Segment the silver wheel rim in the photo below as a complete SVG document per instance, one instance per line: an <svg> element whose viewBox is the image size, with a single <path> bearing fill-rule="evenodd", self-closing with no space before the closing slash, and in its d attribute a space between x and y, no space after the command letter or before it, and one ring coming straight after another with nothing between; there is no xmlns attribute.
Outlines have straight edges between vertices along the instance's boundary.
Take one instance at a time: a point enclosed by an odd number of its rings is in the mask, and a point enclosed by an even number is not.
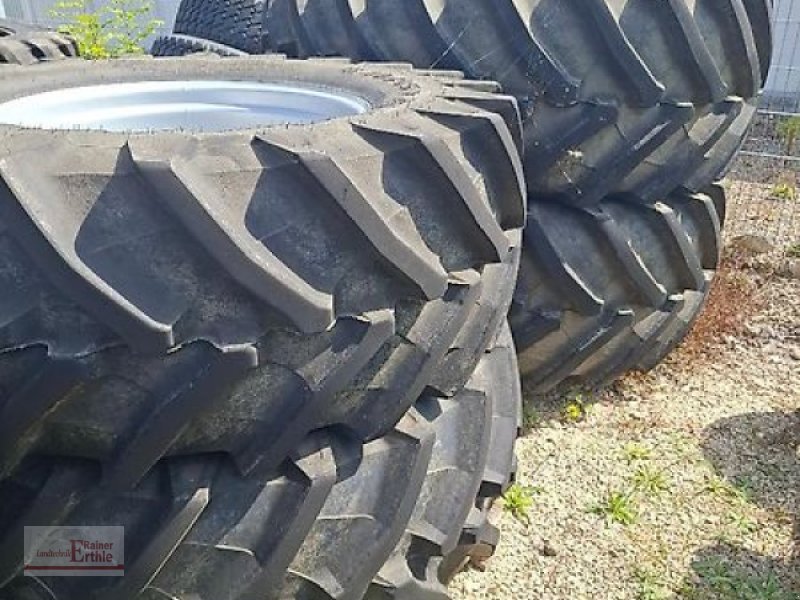
<svg viewBox="0 0 800 600"><path fill-rule="evenodd" d="M30 95L0 104L0 123L32 128L98 130L120 132L170 131L216 132L280 124L310 123L363 113L370 106L364 99L341 92L289 84L225 81L149 81L145 82L110 84L64 89Z"/></svg>

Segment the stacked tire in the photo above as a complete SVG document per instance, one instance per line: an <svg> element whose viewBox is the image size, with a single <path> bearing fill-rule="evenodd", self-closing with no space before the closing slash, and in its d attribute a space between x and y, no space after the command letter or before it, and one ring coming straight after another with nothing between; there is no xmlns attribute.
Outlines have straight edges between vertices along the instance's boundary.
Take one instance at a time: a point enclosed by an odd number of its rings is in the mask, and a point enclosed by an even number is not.
<svg viewBox="0 0 800 600"><path fill-rule="evenodd" d="M649 369L679 343L704 305L718 262L726 197L717 182L747 133L770 58L770 3L766 0L523 0L366 0L183 0L173 34L156 40L152 53L168 57L1 67L0 73L0 321L0 597L14 599L171 598L182 600L447 598L446 583L470 557L490 554L498 539L488 511L514 478L513 445L521 424L521 373L531 394L605 384L631 368ZM23 577L22 534L25 525L123 525L127 566L123 578ZM20 28L5 37L14 45L26 33ZM47 59L34 52L17 64Z"/></svg>
<svg viewBox="0 0 800 600"><path fill-rule="evenodd" d="M724 191L714 182L721 177L748 131L771 58L770 0L668 0L600 0L589 2L554 0L446 0L442 2L377 0L355 3L332 0L240 0L236 2L182 1L173 34L156 42L154 53L165 54L201 49L214 52L283 53L293 57L346 56L356 60L409 62L419 68L454 70L475 81L475 89L497 91L490 79L520 101L524 123L522 143L530 211L521 276L510 315L527 387L536 394L564 388L600 386L629 369L652 367L682 340L704 305L719 260L720 224L724 216Z"/></svg>
<svg viewBox="0 0 800 600"><path fill-rule="evenodd" d="M77 42L69 36L7 19L0 19L0 64L29 65L39 62L78 56Z"/></svg>
<svg viewBox="0 0 800 600"><path fill-rule="evenodd" d="M5 291L0 304L0 592L3 598L321 598L446 595L445 582L470 554L496 542L486 514L513 477L513 445L520 422L521 400L515 352L506 320L518 268L525 209L518 106L512 97L483 94L429 72L327 61L288 61L281 57L201 58L76 61L0 69L0 284ZM124 525L126 564L124 577L23 577L23 526ZM276 124L181 130L187 102L226 83L265 93ZM175 110L159 111L184 90Z"/></svg>

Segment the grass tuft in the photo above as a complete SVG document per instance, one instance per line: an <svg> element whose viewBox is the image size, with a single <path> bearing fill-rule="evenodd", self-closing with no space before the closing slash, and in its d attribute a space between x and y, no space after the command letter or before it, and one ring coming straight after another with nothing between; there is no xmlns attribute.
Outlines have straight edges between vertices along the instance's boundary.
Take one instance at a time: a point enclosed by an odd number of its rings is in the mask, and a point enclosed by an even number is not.
<svg viewBox="0 0 800 600"><path fill-rule="evenodd" d="M638 442L630 441L632 442L627 442L623 448L623 453L628 463L630 464L637 461L650 460L652 456L652 451L649 447Z"/></svg>
<svg viewBox="0 0 800 600"><path fill-rule="evenodd" d="M797 192L796 188L793 184L784 182L774 185L770 191L770 198L786 201L794 201L797 196Z"/></svg>
<svg viewBox="0 0 800 600"><path fill-rule="evenodd" d="M637 567L634 571L633 575L637 586L636 595L636 600L665 600L671 596L667 587L659 576L648 569Z"/></svg>
<svg viewBox="0 0 800 600"><path fill-rule="evenodd" d="M617 523L624 525L633 525L638 519L634 501L630 495L617 491L610 491L603 501L589 508L589 512L605 518L607 524Z"/></svg>
<svg viewBox="0 0 800 600"><path fill-rule="evenodd" d="M658 496L663 492L668 490L670 486L666 475L661 469L653 468L645 465L640 467L633 476L633 485L635 490L642 493L647 496Z"/></svg>
<svg viewBox="0 0 800 600"><path fill-rule="evenodd" d="M563 420L569 423L576 423L584 420L591 414L592 406L590 399L585 393L576 393L566 404L562 412Z"/></svg>
<svg viewBox="0 0 800 600"><path fill-rule="evenodd" d="M718 558L712 558L697 562L694 567L698 580L692 585L685 586L678 595L687 600L798 600L798 594L783 588L773 573L765 573L751 574L735 568Z"/></svg>
<svg viewBox="0 0 800 600"><path fill-rule="evenodd" d="M510 486L502 496L504 510L510 513L513 517L525 522L529 521L529 509L534 505L533 493L537 491L535 488L525 487L515 483Z"/></svg>

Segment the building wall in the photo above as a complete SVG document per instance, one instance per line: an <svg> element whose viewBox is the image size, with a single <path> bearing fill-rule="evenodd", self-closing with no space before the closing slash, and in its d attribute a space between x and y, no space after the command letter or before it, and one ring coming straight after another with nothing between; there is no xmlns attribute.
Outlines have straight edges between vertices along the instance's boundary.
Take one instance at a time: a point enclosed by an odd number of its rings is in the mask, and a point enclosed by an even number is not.
<svg viewBox="0 0 800 600"><path fill-rule="evenodd" d="M775 26L774 33L775 47L772 66L765 90L765 98L768 104L775 108L795 112L800 111L800 0L776 0L774 16Z"/></svg>
<svg viewBox="0 0 800 600"><path fill-rule="evenodd" d="M50 10L59 0L0 0L0 16L4 14L8 18L46 26L54 26L59 25L49 15ZM157 33L161 34L171 32L180 0L152 0L154 7L154 17L165 22ZM89 0L87 4L92 11L103 2L101 0Z"/></svg>

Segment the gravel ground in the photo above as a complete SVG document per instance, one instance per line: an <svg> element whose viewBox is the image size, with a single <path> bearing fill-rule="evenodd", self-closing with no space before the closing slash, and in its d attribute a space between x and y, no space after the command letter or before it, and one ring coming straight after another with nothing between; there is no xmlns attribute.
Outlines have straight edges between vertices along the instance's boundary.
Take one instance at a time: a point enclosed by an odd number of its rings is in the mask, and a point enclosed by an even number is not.
<svg viewBox="0 0 800 600"><path fill-rule="evenodd" d="M494 558L481 570L471 568L457 577L451 586L456 600L496 598L656 600L660 598L800 600L800 308L800 280L786 275L787 247L800 241L800 206L779 207L793 218L790 226L777 228L768 241L773 248L740 272L758 283L757 303L743 328L705 343L701 352L690 342L649 374L633 374L595 397L575 397L549 401L529 400L525 415L532 429L518 444L520 492L532 502L515 516L508 510L498 510L503 539ZM728 228L737 236L747 224L741 211L733 211Z"/></svg>

